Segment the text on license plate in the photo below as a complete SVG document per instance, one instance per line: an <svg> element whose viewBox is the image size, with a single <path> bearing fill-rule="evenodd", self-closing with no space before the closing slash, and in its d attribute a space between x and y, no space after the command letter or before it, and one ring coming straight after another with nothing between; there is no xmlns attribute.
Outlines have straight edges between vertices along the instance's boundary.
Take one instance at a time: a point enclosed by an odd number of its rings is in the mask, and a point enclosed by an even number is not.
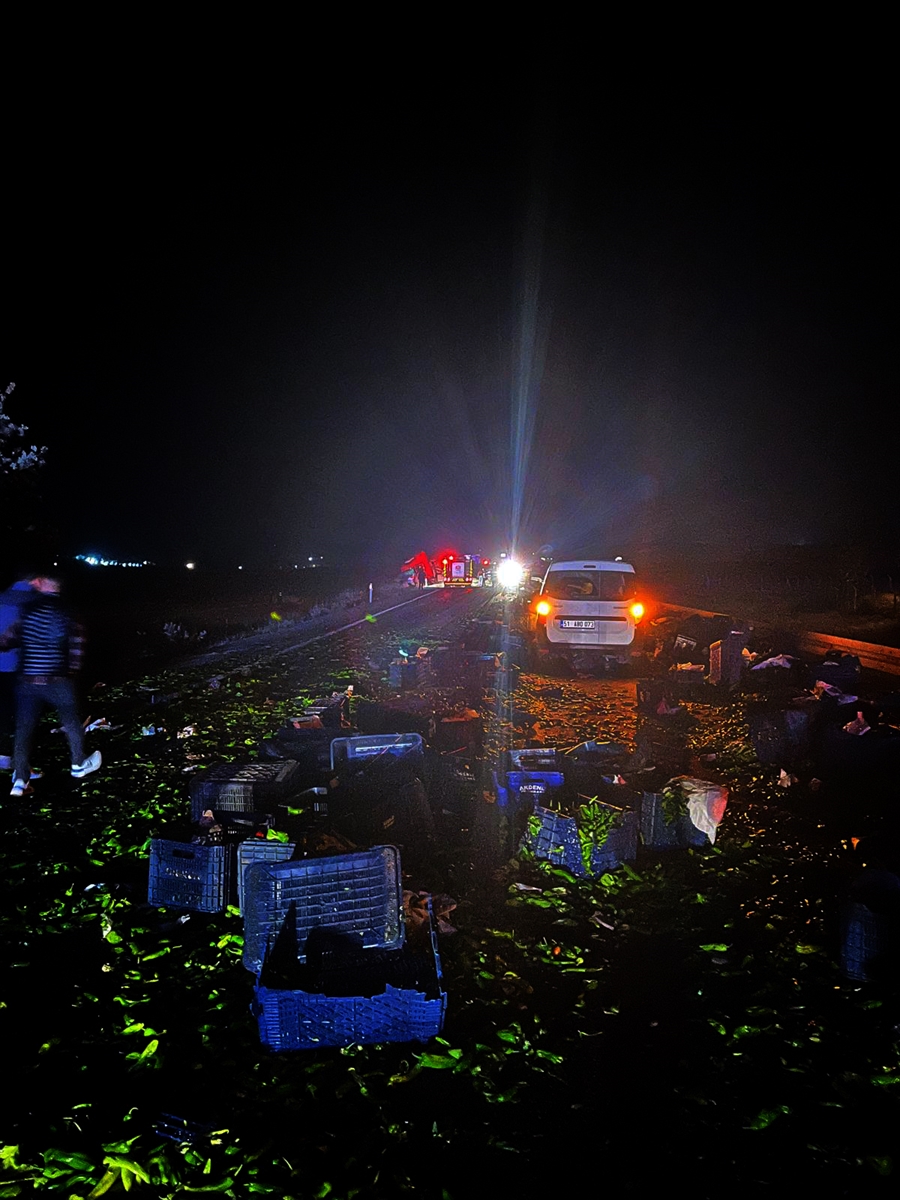
<svg viewBox="0 0 900 1200"><path fill-rule="evenodd" d="M594 629L596 623L592 620L561 619L559 623L561 628L584 629Z"/></svg>

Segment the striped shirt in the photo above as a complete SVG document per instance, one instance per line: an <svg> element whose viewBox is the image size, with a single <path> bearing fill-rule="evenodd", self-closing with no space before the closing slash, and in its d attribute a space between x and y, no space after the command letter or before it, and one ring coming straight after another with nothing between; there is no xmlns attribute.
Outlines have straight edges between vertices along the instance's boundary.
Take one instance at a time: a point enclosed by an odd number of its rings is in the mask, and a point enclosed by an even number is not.
<svg viewBox="0 0 900 1200"><path fill-rule="evenodd" d="M24 610L21 621L21 673L27 676L63 676L79 668L83 641L79 629L70 619L57 596L45 595Z"/></svg>

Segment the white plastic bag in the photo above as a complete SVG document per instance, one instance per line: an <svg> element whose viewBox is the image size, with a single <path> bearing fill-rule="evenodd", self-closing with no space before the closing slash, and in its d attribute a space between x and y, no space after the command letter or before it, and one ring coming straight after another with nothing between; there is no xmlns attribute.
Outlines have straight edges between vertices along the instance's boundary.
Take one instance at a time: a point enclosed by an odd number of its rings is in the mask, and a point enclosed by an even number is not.
<svg viewBox="0 0 900 1200"><path fill-rule="evenodd" d="M688 814L695 827L707 835L711 844L715 842L717 829L726 808L729 790L725 786L686 776L679 776L670 780L666 787L677 786L686 798Z"/></svg>

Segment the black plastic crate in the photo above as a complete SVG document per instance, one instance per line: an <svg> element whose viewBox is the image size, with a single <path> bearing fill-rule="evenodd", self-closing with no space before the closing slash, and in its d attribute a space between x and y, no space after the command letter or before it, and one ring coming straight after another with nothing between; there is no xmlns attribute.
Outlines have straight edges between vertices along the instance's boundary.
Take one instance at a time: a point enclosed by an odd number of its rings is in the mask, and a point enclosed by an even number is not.
<svg viewBox="0 0 900 1200"><path fill-rule="evenodd" d="M148 902L155 906L168 906L212 913L223 911L232 898L235 845L201 845L153 838L150 853L148 891Z"/></svg>
<svg viewBox="0 0 900 1200"><path fill-rule="evenodd" d="M430 738L434 730L433 700L416 695L392 697L379 702L358 698L353 705L353 722L360 735L409 732L415 732L426 738Z"/></svg>
<svg viewBox="0 0 900 1200"><path fill-rule="evenodd" d="M434 832L434 820L427 789L421 779L399 766L394 770L387 769L379 772L361 772L349 782L348 786L334 789L328 795L328 820L333 829L357 845L377 844L389 840L406 848L426 843Z"/></svg>
<svg viewBox="0 0 900 1200"><path fill-rule="evenodd" d="M433 653L434 670L437 682L455 684L463 680L468 684L478 686L488 686L501 664L500 656L495 653L482 653L454 648L437 648Z"/></svg>
<svg viewBox="0 0 900 1200"><path fill-rule="evenodd" d="M324 728L338 728L347 727L349 723L350 705L350 695L345 692L337 692L327 696L314 699L304 708L304 716L308 718L317 716Z"/></svg>
<svg viewBox="0 0 900 1200"><path fill-rule="evenodd" d="M483 783L482 763L474 757L462 753L445 755L434 760L430 780L430 797L436 817L442 823L449 817L455 817L467 830L474 818L474 808L483 801L482 795Z"/></svg>
<svg viewBox="0 0 900 1200"><path fill-rule="evenodd" d="M837 687L844 692L858 692L861 674L861 661L856 655L844 654L826 658L817 664L813 664L807 667L806 677L810 687L820 680Z"/></svg>
<svg viewBox="0 0 900 1200"><path fill-rule="evenodd" d="M299 776L299 766L294 760L262 760L242 763L220 763L200 773L192 779L190 787L192 820L199 821L204 811L211 810L215 813L252 813L271 812L274 802L290 794L297 784Z"/></svg>
<svg viewBox="0 0 900 1200"><path fill-rule="evenodd" d="M433 833L433 822L424 780L426 774L423 743L420 735L406 733L365 736L335 740L332 747L333 760L339 786L329 792L329 817L338 831L360 845L395 841L405 844Z"/></svg>
<svg viewBox="0 0 900 1200"><path fill-rule="evenodd" d="M792 708L779 710L764 706L747 708L750 739L759 761L766 765L789 766L806 756L810 748L810 713L808 709Z"/></svg>
<svg viewBox="0 0 900 1200"><path fill-rule="evenodd" d="M484 723L480 714L471 708L454 714L441 716L436 722L432 739L432 748L442 754L450 754L460 752L475 754L479 753L483 745Z"/></svg>
<svg viewBox="0 0 900 1200"><path fill-rule="evenodd" d="M299 771L306 774L330 768L331 744L334 739L343 735L343 731L339 728L311 727L298 723L304 719L299 717L297 725L289 720L277 733L274 737L263 743L263 751L267 756L277 759L289 759L297 762Z"/></svg>
<svg viewBox="0 0 900 1200"><path fill-rule="evenodd" d="M389 665L388 676L388 685L397 690L413 689L419 685L420 679L420 674L424 675L424 670L420 671L420 665L417 659L393 662Z"/></svg>
<svg viewBox="0 0 900 1200"><path fill-rule="evenodd" d="M559 753L556 747L543 746L534 748L520 749L509 749L508 754L509 771L559 771Z"/></svg>

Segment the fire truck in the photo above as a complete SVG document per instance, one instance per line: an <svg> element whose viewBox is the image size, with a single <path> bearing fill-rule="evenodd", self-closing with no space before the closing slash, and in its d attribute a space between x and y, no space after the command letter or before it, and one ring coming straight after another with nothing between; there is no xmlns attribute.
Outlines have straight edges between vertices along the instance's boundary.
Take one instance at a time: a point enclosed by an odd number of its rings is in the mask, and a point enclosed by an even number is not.
<svg viewBox="0 0 900 1200"><path fill-rule="evenodd" d="M424 573L425 585L432 587L477 587L493 584L492 564L491 560L480 555L459 554L451 551L444 551L432 557L420 552L404 563L401 569L406 572L417 572L420 567Z"/></svg>
<svg viewBox="0 0 900 1200"><path fill-rule="evenodd" d="M457 555L450 553L438 557L434 562L437 580L445 587L462 587L483 586L487 569L490 565L490 560L485 560L479 555Z"/></svg>

